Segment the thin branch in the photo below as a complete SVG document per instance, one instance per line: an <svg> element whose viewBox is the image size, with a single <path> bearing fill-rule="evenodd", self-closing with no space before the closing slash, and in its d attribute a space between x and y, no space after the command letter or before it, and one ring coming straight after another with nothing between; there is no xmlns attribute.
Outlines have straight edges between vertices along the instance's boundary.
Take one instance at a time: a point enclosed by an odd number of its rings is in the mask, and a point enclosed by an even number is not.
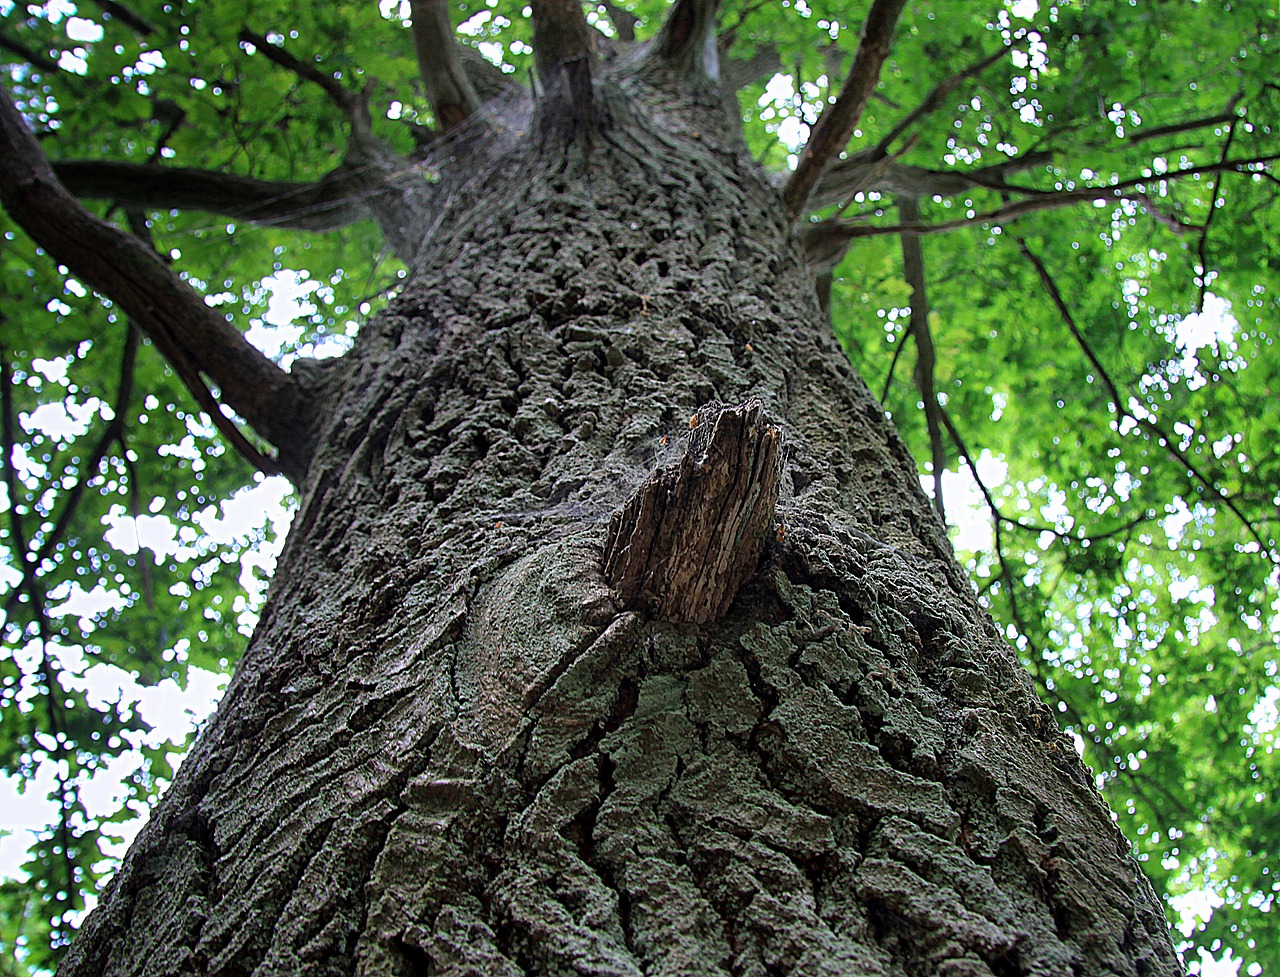
<svg viewBox="0 0 1280 977"><path fill-rule="evenodd" d="M935 196L954 196L977 189L1014 190L1006 181L1010 173L1026 170L1052 162L1052 154L1046 151L1030 153L992 165L968 170L939 171L896 162L898 158L914 146L909 140L900 150L887 157L874 148L854 153L831 163L810 196L808 207L810 211L848 200L859 191L873 190L897 194L907 194L920 198Z"/></svg>
<svg viewBox="0 0 1280 977"><path fill-rule="evenodd" d="M897 365L906 346L907 337L911 334L909 329L904 329L894 345L894 351L884 383L880 399L883 405L887 400L893 377Z"/></svg>
<svg viewBox="0 0 1280 977"><path fill-rule="evenodd" d="M1199 268L1200 286L1194 311L1202 313L1209 286L1209 273L1207 249L1210 230L1215 216L1218 210L1218 196L1223 175L1220 170L1215 176L1211 190L1209 212L1203 225L1197 250ZM1221 159L1224 163L1229 157L1230 149L1235 137L1237 128L1234 122L1229 126L1222 150Z"/></svg>
<svg viewBox="0 0 1280 977"><path fill-rule="evenodd" d="M60 913L65 927L66 913L72 908L75 891L70 818L72 812L69 797L74 789L68 782L72 767L61 709L62 690L48 653L50 634L45 598L37 576L38 565L29 550L19 508L18 480L14 460L16 445L16 412L13 400L13 378L7 350L0 346L0 464L9 501L11 548L20 561L22 577L12 596L16 596L24 590L28 594L41 643L39 671L48 718L49 732L52 738L59 809L58 827L64 873Z"/></svg>
<svg viewBox="0 0 1280 977"><path fill-rule="evenodd" d="M1151 437L1200 484L1235 516L1259 545L1263 555L1272 562L1280 562L1253 522L1245 516L1233 498L1224 492L1183 452L1176 447L1174 440L1155 422L1138 416L1129 410L1115 383L1082 333L1046 266L1021 237L1015 237L1021 252L1035 269L1047 293L1053 302L1073 338L1090 363L1109 394L1112 412L1119 421L1129 419Z"/></svg>
<svg viewBox="0 0 1280 977"><path fill-rule="evenodd" d="M440 130L446 133L455 129L480 110L480 100L470 78L464 68L446 0L411 0L412 31L420 75Z"/></svg>
<svg viewBox="0 0 1280 977"><path fill-rule="evenodd" d="M809 197L827 164L846 147L869 98L879 81L881 68L890 51L894 29L907 0L874 0L863 26L850 72L835 103L827 106L817 121L803 150L796 168L783 188L782 199L789 212L796 217L805 211Z"/></svg>
<svg viewBox="0 0 1280 977"><path fill-rule="evenodd" d="M47 72L54 73L62 70L58 64L54 61L24 44L3 34L0 34L0 50L6 50L30 64Z"/></svg>
<svg viewBox="0 0 1280 977"><path fill-rule="evenodd" d="M142 36L148 36L155 33L155 29L149 22L117 0L94 0L95 4L105 13L127 25L136 33Z"/></svg>
<svg viewBox="0 0 1280 977"><path fill-rule="evenodd" d="M925 97L918 106L897 123L877 144L874 151L879 155L885 155L896 140L921 118L935 111L941 104L943 99L958 87L964 81L979 74L995 62L1008 55L1009 49L1005 47L1000 48L966 68L938 83Z"/></svg>
<svg viewBox="0 0 1280 977"><path fill-rule="evenodd" d="M647 59L650 64L659 65L683 77L719 79L719 52L714 33L714 27L719 0L675 0L668 9L662 25L648 52Z"/></svg>
<svg viewBox="0 0 1280 977"><path fill-rule="evenodd" d="M1233 123L1238 117L1232 108L1227 111L1211 116L1148 129L1140 129L1128 137L1128 141L1133 144L1137 144L1165 136L1177 134L1224 123ZM1236 99L1232 99L1233 107Z"/></svg>
<svg viewBox="0 0 1280 977"><path fill-rule="evenodd" d="M929 306L922 244L918 236L904 234L901 238L905 279L911 289L910 319L908 329L915 342L917 355L913 378L923 403L930 444L934 485L933 506L945 526L946 520L942 478L946 465L946 451L943 443L935 383L936 355L928 322ZM904 197L899 202L899 211L905 223L918 222L920 217L918 202L913 197Z"/></svg>
<svg viewBox="0 0 1280 977"><path fill-rule="evenodd" d="M6 91L0 90L0 200L12 218L54 259L68 266L79 279L116 302L157 344L181 350L219 385L228 405L280 449L280 467L295 480L300 479L308 462L315 421L314 408L294 378L271 362L140 241L87 212L58 181L45 156Z"/></svg>
<svg viewBox="0 0 1280 977"><path fill-rule="evenodd" d="M273 43L265 36L245 28L239 32L238 39L241 43L250 44L267 59L303 79L311 82L323 89L333 103L345 113L349 115L353 109L356 96L331 75L319 70L314 63L307 62L300 60L281 47Z"/></svg>
<svg viewBox="0 0 1280 977"><path fill-rule="evenodd" d="M278 462L259 450L222 411L221 407L201 376L199 365L181 345L168 342L167 337L152 337L153 342L200 407L209 417L215 427L238 453L264 474L270 476L282 473ZM126 212L133 235L158 255L147 221L139 211L130 209ZM122 425L119 438L121 450L125 451ZM130 320L130 332L136 332L136 325Z"/></svg>
<svg viewBox="0 0 1280 977"><path fill-rule="evenodd" d="M1145 190L1139 189L1149 183L1220 172L1255 173L1249 168L1280 160L1280 153L1270 155L1174 170L1159 175L1133 178L1105 187L1090 186L1061 191L1043 191L1032 188L1007 186L1002 188L1007 192L1035 194L1032 199L1019 201L969 217L933 224L871 225L846 221L836 222L840 233L852 239L890 234L926 234L943 233L969 226L986 223L1003 224L1027 215L1086 201L1110 199L1117 201L1129 199L1141 202L1145 200ZM1197 229L1190 225L1180 225L1183 231ZM836 233L835 227L829 233Z"/></svg>

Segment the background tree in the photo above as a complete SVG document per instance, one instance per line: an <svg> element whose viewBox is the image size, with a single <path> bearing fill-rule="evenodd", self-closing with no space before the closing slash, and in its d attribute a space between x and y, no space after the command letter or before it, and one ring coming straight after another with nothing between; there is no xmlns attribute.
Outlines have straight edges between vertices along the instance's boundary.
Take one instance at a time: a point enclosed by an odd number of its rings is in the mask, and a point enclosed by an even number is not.
<svg viewBox="0 0 1280 977"><path fill-rule="evenodd" d="M800 230L821 302L851 358L934 473L998 457L1007 476L982 490L995 538L970 566L1046 699L1076 736L1149 875L1166 898L1205 888L1224 901L1193 939L1255 964L1277 959L1274 902L1276 672L1274 578L1277 473L1272 338L1276 301L1276 110L1274 5L912 4L879 4L854 8L728 3L717 27L721 94L737 90L747 147L770 171ZM9 553L3 736L6 771L25 777L52 770L58 818L32 850L29 884L4 890L4 937L24 966L45 967L64 950L87 891L117 863L102 854L108 836L173 777L170 748L147 748L114 815L85 804L87 785L135 743L143 724L131 700L103 701L84 676L99 664L124 669L146 685L233 663L253 618L236 575L239 548L200 537L212 508L261 473L285 472L323 499L333 486L304 476L316 444L307 405L394 338L415 293L368 325L433 238L425 232L465 161L517 158L537 133L567 160L566 188L618 150L600 134L630 131L618 103L593 99L600 76L625 77L633 39L650 37L648 82L697 78L713 59L697 44L710 5L679 3L669 18L660 3L570 4L424 3L372 10L236 9L150 4L6 8L2 42L10 90L64 184L137 242L85 225L69 202L12 182L40 162L7 116L5 208L29 233L5 229L3 426ZM702 399L739 390L744 354L786 388L827 375L768 330L739 334L748 309L707 305L703 289L657 258L636 270L632 317L689 349L698 377L670 362L659 402L638 408L651 454L609 455L613 480L633 484ZM489 531L476 588L542 532L584 531L619 501L577 470L521 496L522 457L497 452L511 502L447 503L494 427L455 419L431 445L443 461L420 476L445 495L443 521ZM221 315L252 321L293 273L313 300L304 324L282 343L283 359L362 343L337 370L296 360L286 375L255 355ZM928 527L880 523L882 498L855 525L864 555L931 552ZM422 569L398 571L404 553L365 561L379 608L357 624L370 642ZM574 291L573 248L529 302L546 323L580 318L596 299ZM814 462L815 424L863 429L860 415L814 421L789 393L782 421L801 469ZM792 528L766 562L808 577L804 488L792 478ZM690 308L739 348L731 365L697 358L703 338L662 332ZM770 228L752 228L758 266L784 297L795 272ZM173 528L170 542L127 552L104 526ZM560 450L589 455L608 417L574 425ZM368 442L353 435L340 471L377 477ZM752 293L719 285L765 323L792 322ZM561 355L589 359L600 335L577 323ZM587 862L603 802L573 826ZM373 438L403 438L394 397ZM622 715L644 698L623 681L609 707ZM546 416L518 414L510 425L547 439ZM172 268L206 296L203 305L171 289ZM890 904L874 924L889 933L910 908ZM921 773L919 729L900 764ZM449 299L494 309L502 303L479 292ZM753 675L750 690L766 697L774 679ZM732 137L707 130L707 145L732 146ZM668 219L675 240L700 233ZM677 112L670 140L691 133ZM834 622L848 607L817 608Z"/></svg>

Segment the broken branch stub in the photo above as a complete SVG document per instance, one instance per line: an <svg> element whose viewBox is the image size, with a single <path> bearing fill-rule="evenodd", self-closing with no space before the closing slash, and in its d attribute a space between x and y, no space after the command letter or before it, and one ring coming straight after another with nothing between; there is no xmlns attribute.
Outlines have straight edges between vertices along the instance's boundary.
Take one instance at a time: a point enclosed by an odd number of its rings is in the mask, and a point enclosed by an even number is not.
<svg viewBox="0 0 1280 977"><path fill-rule="evenodd" d="M772 531L779 484L779 432L766 418L762 402L753 399L732 408L712 401L692 416L690 439L680 463L657 470L611 518L604 550L604 574L627 606L671 622L707 623L722 616L757 566L766 535Z"/></svg>

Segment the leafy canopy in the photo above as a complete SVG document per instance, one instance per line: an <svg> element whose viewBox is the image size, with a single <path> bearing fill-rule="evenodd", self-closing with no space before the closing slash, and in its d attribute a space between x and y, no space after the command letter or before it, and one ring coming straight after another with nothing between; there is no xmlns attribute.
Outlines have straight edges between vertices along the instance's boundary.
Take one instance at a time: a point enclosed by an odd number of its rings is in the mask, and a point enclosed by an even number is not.
<svg viewBox="0 0 1280 977"><path fill-rule="evenodd" d="M1190 961L1227 954L1250 974L1280 963L1280 928L1274 922L1280 832L1276 584L1280 414L1275 408L1280 271L1278 13L1273 1L1162 3L924 0L908 5L877 89L846 152L801 222L836 335L894 416L952 522L992 526L967 557L981 593L1084 754L1149 875L1183 922ZM156 687L176 692L231 669L252 627L270 557L249 558L272 530L267 519L224 520L261 474L227 445L169 367L120 315L0 217L0 350L3 356L4 661L0 662L0 761L12 787L48 798L47 817L16 876L0 887L0 938L16 972L50 970L186 745L152 732L140 703ZM374 136L407 156L435 125L415 64L407 0L355 5L202 4L186 1L0 3L3 79L54 161L118 161L310 184L337 168L348 148L348 120L322 88L271 55L281 50L371 102ZM281 360L338 353L404 274L369 220L315 233L229 220L214 208L164 209L105 199L96 212L144 234L205 297ZM726 0L720 12L725 79L738 85L747 149L782 179L848 70L868 2ZM465 0L452 5L459 38L520 85L533 73L527 12L512 0ZM588 20L607 38L649 37L665 11L662 0L587 3ZM977 513L953 492L958 471L977 473ZM271 308L301 297L283 326Z"/></svg>

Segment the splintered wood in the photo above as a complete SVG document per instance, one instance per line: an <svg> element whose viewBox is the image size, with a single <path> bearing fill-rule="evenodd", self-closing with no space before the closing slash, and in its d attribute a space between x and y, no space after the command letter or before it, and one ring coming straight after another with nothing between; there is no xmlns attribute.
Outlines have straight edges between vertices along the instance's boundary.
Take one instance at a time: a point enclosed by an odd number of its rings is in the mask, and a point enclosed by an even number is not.
<svg viewBox="0 0 1280 977"><path fill-rule="evenodd" d="M690 420L690 439L681 462L656 471L611 519L604 549L604 574L627 606L671 622L705 623L723 616L757 565L764 541L772 528L778 495L780 434L766 419L762 402L753 399L732 408L714 402L699 409Z"/></svg>

